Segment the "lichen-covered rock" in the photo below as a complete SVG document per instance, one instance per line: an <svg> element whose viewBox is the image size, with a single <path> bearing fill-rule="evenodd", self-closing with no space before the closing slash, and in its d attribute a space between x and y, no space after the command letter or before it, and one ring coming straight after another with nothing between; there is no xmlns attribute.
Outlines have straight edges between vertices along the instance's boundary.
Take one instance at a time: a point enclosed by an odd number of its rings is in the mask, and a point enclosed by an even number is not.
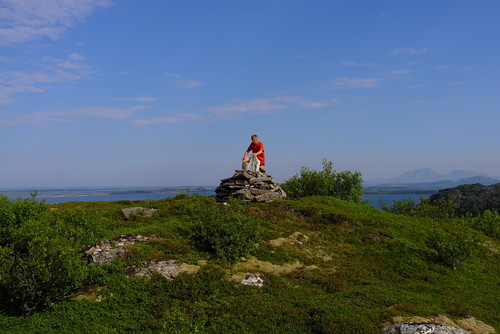
<svg viewBox="0 0 500 334"><path fill-rule="evenodd" d="M107 264L112 262L116 256L122 255L126 253L125 246L132 245L137 242L144 241L148 240L148 237L137 235L128 234L117 237L110 240L105 240L93 246L89 246L84 250L84 254L88 257L89 261L93 263L103 264Z"/></svg>
<svg viewBox="0 0 500 334"><path fill-rule="evenodd" d="M427 318L416 316L405 317L397 316L393 318L393 324L385 326L383 333L386 334L414 334L426 333L433 334L460 334L464 333L479 334L495 334L496 332L494 328L475 318L471 317L460 319L452 320L445 316L440 314L438 314Z"/></svg>
<svg viewBox="0 0 500 334"><path fill-rule="evenodd" d="M142 267L136 266L131 266L126 269L126 275L133 277L142 277L151 278L153 273L157 273L163 276L168 279L172 279L178 277L180 274L185 273L192 274L197 272L200 268L200 266L192 265L185 263L179 263L175 260L153 260L149 261L144 261Z"/></svg>
<svg viewBox="0 0 500 334"><path fill-rule="evenodd" d="M385 334L466 334L470 332L466 330L454 327L442 325L434 323L416 322L411 322L409 323L404 323L393 326L387 328L382 332Z"/></svg>
<svg viewBox="0 0 500 334"><path fill-rule="evenodd" d="M153 208L135 207L131 207L133 208L128 208L122 209L122 212L125 218L125 219L130 220L136 218L146 217L150 217L158 210Z"/></svg>
<svg viewBox="0 0 500 334"><path fill-rule="evenodd" d="M249 273L240 272L233 274L230 278L231 281L244 285L249 286L263 287L264 285L264 281L261 277L261 273Z"/></svg>
<svg viewBox="0 0 500 334"><path fill-rule="evenodd" d="M258 172L252 172L248 170L236 170L234 175L232 177L221 180L219 187L215 190L216 194L216 200L222 203L227 202L230 197L237 198L241 198L245 202L267 202L286 197L286 193L281 189L279 185L272 180L272 177L264 173Z"/></svg>

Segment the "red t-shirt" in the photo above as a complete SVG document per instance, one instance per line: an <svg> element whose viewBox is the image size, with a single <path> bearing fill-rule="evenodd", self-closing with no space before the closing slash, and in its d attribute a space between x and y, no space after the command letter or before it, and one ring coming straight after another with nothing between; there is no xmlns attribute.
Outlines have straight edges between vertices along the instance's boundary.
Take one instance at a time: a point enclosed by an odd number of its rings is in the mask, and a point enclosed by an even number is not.
<svg viewBox="0 0 500 334"><path fill-rule="evenodd" d="M262 151L263 152L256 157L259 159L261 165L264 165L265 163L264 146L262 142L257 142L259 143L255 144L252 142L249 146L247 150L247 152L251 150L254 153L259 152L261 149Z"/></svg>

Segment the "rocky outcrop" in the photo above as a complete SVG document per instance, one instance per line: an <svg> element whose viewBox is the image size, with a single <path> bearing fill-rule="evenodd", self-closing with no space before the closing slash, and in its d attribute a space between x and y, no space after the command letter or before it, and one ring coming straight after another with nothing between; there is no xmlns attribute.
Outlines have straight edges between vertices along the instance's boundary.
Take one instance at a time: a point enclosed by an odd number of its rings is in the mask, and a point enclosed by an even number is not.
<svg viewBox="0 0 500 334"><path fill-rule="evenodd" d="M384 326L383 334L421 334L425 333L432 334L461 334L465 333L480 334L495 334L496 332L494 328L471 316L466 318L452 320L445 316L440 314L438 314L427 318L416 316L405 317L397 316L393 318L393 324Z"/></svg>
<svg viewBox="0 0 500 334"><path fill-rule="evenodd" d="M84 251L90 262L100 264L108 264L112 262L116 256L125 254L126 252L125 246L132 245L137 242L144 241L148 240L148 237L137 235L128 234L117 237L110 240L105 240L97 244L92 246L88 246Z"/></svg>
<svg viewBox="0 0 500 334"><path fill-rule="evenodd" d="M485 210L492 209L500 211L500 183L487 186L478 183L476 184L471 184L463 185L453 188L439 190L437 194L430 196L430 203L433 204L438 201L452 197L457 205L457 210L459 214L464 214L469 212L475 214L481 213Z"/></svg>
<svg viewBox="0 0 500 334"><path fill-rule="evenodd" d="M175 260L153 260L149 261L144 261L142 266L131 266L126 269L126 274L130 277L141 277L152 278L153 273L157 273L163 276L168 279L173 279L177 277L183 273L193 274L197 272L201 267L196 265L190 265L186 263L179 263Z"/></svg>
<svg viewBox="0 0 500 334"><path fill-rule="evenodd" d="M258 172L252 172L248 170L236 170L234 175L232 177L221 180L220 186L215 189L217 202L227 202L230 197L238 198L242 198L244 202L267 202L286 197L286 193L281 189L279 185L272 180L272 177L264 173Z"/></svg>
<svg viewBox="0 0 500 334"><path fill-rule="evenodd" d="M385 334L466 334L471 332L459 328L448 326L432 323L424 323L413 322L409 323L405 323L396 325L386 329L382 332Z"/></svg>

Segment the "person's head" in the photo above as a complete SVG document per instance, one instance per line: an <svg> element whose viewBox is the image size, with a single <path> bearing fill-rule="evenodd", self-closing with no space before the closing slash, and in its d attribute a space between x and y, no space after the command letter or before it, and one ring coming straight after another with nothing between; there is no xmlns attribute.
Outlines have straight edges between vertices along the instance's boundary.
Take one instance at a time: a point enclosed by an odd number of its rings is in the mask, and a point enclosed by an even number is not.
<svg viewBox="0 0 500 334"><path fill-rule="evenodd" d="M258 143L258 136L255 134L251 136L251 139L253 143Z"/></svg>

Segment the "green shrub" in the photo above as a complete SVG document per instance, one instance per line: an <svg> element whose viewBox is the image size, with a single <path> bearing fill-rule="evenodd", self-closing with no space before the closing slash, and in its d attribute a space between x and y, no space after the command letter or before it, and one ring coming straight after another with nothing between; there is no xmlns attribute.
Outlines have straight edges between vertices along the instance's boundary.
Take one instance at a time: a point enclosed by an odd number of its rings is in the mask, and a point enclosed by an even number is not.
<svg viewBox="0 0 500 334"><path fill-rule="evenodd" d="M431 256L435 261L453 269L457 269L465 260L469 258L477 247L477 242L471 234L464 232L459 233L457 232L452 233L442 230L436 230L431 236L428 241L428 245L431 249Z"/></svg>
<svg viewBox="0 0 500 334"><path fill-rule="evenodd" d="M418 204L410 198L399 201L395 200L391 206L388 206L386 202L381 202L382 209L392 213L404 215L421 218L429 218L436 221L451 220L457 218L456 211L457 207L453 198L451 198L440 200L435 204L430 204L430 199L420 196Z"/></svg>
<svg viewBox="0 0 500 334"><path fill-rule="evenodd" d="M44 202L37 202L34 198L30 199L12 201L2 196L0 203L0 225L2 229L2 237L0 245L0 293L2 297L0 306L5 309L16 314L29 315L34 311L62 298L75 289L79 288L87 279L90 273L89 267L81 255L82 245L94 235L91 222L82 214L71 212L65 214L49 211Z"/></svg>
<svg viewBox="0 0 500 334"><path fill-rule="evenodd" d="M215 204L215 203L196 208L193 213L195 224L193 228L194 237L199 247L204 250L214 253L219 258L221 262L230 263L237 261L241 256L245 256L253 252L259 239L259 229L257 223L248 216L237 202L231 200L228 205Z"/></svg>
<svg viewBox="0 0 500 334"><path fill-rule="evenodd" d="M360 171L353 172L347 171L338 172L333 169L333 163L325 159L322 160L323 171L312 170L307 167L302 167L300 173L284 181L281 186L288 196L293 197L318 196L331 196L358 203L362 201L363 189L362 184L363 180Z"/></svg>
<svg viewBox="0 0 500 334"><path fill-rule="evenodd" d="M483 213L475 217L469 217L465 218L468 220L471 227L478 230L482 232L486 235L496 239L500 238L500 216L498 212L494 210L491 211L486 209Z"/></svg>
<svg viewBox="0 0 500 334"><path fill-rule="evenodd" d="M24 222L31 219L48 210L44 200L40 201L36 201L36 193L33 193L31 198L18 198L15 200L11 200L5 195L0 195L0 246L8 242L13 234L20 225Z"/></svg>

